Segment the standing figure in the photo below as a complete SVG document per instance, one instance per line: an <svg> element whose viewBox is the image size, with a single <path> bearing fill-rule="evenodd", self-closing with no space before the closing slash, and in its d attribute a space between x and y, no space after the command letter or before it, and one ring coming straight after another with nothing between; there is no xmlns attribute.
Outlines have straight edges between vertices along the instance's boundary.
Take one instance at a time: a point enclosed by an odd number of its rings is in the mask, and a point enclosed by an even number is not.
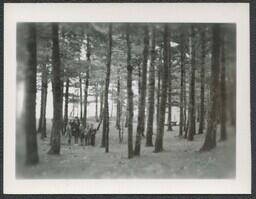
<svg viewBox="0 0 256 199"><path fill-rule="evenodd" d="M66 127L65 137L69 138L68 139L68 145L71 145L72 132L71 131L71 122L69 122Z"/></svg>

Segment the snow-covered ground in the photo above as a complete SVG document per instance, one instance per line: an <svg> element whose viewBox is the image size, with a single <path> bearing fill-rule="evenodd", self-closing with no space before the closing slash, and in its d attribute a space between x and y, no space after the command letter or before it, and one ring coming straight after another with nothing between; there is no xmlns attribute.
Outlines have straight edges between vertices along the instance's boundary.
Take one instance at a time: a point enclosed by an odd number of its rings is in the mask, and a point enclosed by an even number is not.
<svg viewBox="0 0 256 199"><path fill-rule="evenodd" d="M105 153L104 148L100 148L101 134L101 129L96 135L96 147L88 146L72 145L70 149L69 145L68 147L66 138L62 137L61 155L48 155L47 152L49 148L49 137L43 142L38 136L38 142L40 162L37 166L25 167L21 159L21 154L17 156L17 178L62 178L66 179L75 178L85 178L89 179L98 178L235 178L235 134L234 129L229 128L228 140L225 142L217 142L217 148L209 152L198 152L203 143L205 135L195 135L195 140L190 142L182 138L178 137L178 126L171 132L166 131L164 137L164 152L158 153L153 153L153 147L145 147L145 138L142 139L142 147L141 156L130 159L127 158L127 135L125 130L124 135L124 142L119 145L118 134L114 127L114 122L111 122L110 133L110 140L109 153ZM134 123L134 129L136 129L136 123Z"/></svg>

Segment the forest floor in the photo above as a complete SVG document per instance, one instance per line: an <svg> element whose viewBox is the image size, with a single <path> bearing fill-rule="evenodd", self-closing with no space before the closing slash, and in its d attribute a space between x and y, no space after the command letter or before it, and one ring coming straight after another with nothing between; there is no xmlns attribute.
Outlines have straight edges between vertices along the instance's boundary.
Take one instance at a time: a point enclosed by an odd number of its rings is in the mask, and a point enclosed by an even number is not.
<svg viewBox="0 0 256 199"><path fill-rule="evenodd" d="M49 149L49 136L43 142L38 135L38 147L40 162L37 166L27 167L18 160L16 174L17 178L33 178L56 179L85 178L89 179L100 178L213 178L235 178L235 136L234 129L229 128L228 139L226 142L218 142L216 148L208 152L198 152L203 143L205 135L195 135L194 141L187 141L186 139L178 137L178 126L173 127L173 131L165 131L164 138L164 151L160 153L153 153L154 147L145 147L145 138L142 138L141 156L130 159L127 158L127 135L125 130L124 135L124 140L122 144L119 144L118 133L114 126L114 122L110 122L110 136L109 153L105 153L105 149L100 147L101 135L101 130L96 134L96 146L87 146L83 147L79 145L75 145L69 146L65 137L62 136L61 155L48 155L47 152Z"/></svg>

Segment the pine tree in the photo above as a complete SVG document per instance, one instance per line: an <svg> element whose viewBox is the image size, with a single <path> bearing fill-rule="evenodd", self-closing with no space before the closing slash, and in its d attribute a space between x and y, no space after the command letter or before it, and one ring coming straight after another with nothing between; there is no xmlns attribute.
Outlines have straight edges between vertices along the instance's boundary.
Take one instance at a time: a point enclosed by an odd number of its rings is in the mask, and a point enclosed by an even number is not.
<svg viewBox="0 0 256 199"><path fill-rule="evenodd" d="M195 59L195 28L193 24L191 27L191 36L192 40L191 53L191 70L190 85L190 89L189 112L189 118L188 135L188 140L191 141L193 140L195 133L195 96Z"/></svg>
<svg viewBox="0 0 256 199"><path fill-rule="evenodd" d="M149 26L145 25L144 30L144 45L143 54L142 73L141 88L139 102L138 122L136 138L135 145L134 155L138 155L139 157L140 153L141 137L143 134L145 126L145 112L146 100L147 80L147 63L148 59L149 39L149 34L148 27Z"/></svg>
<svg viewBox="0 0 256 199"><path fill-rule="evenodd" d="M58 23L53 23L51 24L52 28L52 81L53 103L53 121L51 135L51 147L49 151L47 152L50 154L60 154L60 137L62 130L62 100L63 92L62 83L63 85L62 78L63 72L60 64L59 47L59 38L58 34L59 30L59 26Z"/></svg>
<svg viewBox="0 0 256 199"><path fill-rule="evenodd" d="M152 141L153 132L154 114L155 110L154 105L155 107L155 60L156 54L155 50L156 36L156 29L154 25L152 27L152 39L151 44L152 42L151 49L151 59L149 71L149 75L148 92L148 116L147 125L146 142L146 146L153 146L153 139Z"/></svg>
<svg viewBox="0 0 256 199"><path fill-rule="evenodd" d="M205 29L202 29L200 34L201 40L201 61L200 82L201 86L200 91L200 116L199 127L198 134L203 134L205 117L205 102L204 104L205 98L205 65L206 47L206 42L205 33Z"/></svg>
<svg viewBox="0 0 256 199"><path fill-rule="evenodd" d="M133 157L133 100L132 81L132 76L133 68L131 64L131 50L130 31L130 24L127 24L126 27L126 33L127 51L127 102L128 108L127 106L128 116L128 123L127 121L128 129L128 157L129 159Z"/></svg>
<svg viewBox="0 0 256 199"><path fill-rule="evenodd" d="M167 98L168 78L168 70L169 72L168 65L168 46L170 42L169 37L169 29L168 24L165 24L164 27L164 33L163 37L164 43L164 63L162 75L161 95L160 103L159 118L157 129L157 134L155 144L155 148L154 152L159 152L163 151L163 141L164 131L165 115Z"/></svg>
<svg viewBox="0 0 256 199"><path fill-rule="evenodd" d="M219 24L215 24L213 25L212 26L212 56L211 72L210 93L210 100L207 124L207 128L205 140L203 145L201 149L199 150L203 151L207 151L212 149L216 147L216 139L217 119L217 109L218 103L217 105L218 91L218 87L220 64L220 34L220 26Z"/></svg>

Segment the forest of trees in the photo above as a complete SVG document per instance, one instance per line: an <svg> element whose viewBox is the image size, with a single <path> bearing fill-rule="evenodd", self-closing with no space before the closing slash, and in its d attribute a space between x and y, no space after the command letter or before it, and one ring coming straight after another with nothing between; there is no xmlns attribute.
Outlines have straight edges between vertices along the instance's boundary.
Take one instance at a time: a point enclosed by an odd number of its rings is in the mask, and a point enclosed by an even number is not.
<svg viewBox="0 0 256 199"><path fill-rule="evenodd" d="M22 71L25 82L25 96L23 106L23 120L26 137L26 163L30 166L39 162L38 147L38 139L50 138L48 154L61 154L61 138L66 130L70 116L69 104L78 104L80 112L78 116L83 126L86 127L88 120L88 107L95 103L95 113L94 121L102 126L97 134L101 143L99 147L104 147L107 154L111 149L109 142L111 135L110 121L114 119L114 126L118 130L120 144L127 138L127 155L128 159L141 155L142 139L146 139L145 147L152 147L152 152L158 153L164 150L165 133L174 131L174 126L177 126L179 137L193 142L195 134L204 134L205 138L199 151L207 151L216 147L218 141L224 141L228 139L227 132L227 125L235 126L235 106L236 102L235 73L235 42L236 34L234 24L190 24L110 23L18 23L17 28L17 58L18 70ZM51 85L53 100L53 112L51 132L47 132L47 122L46 114L49 85ZM36 115L36 92L40 92L40 116L37 126ZM179 118L172 117L174 106L179 109ZM77 88L79 92L73 92Z"/></svg>

